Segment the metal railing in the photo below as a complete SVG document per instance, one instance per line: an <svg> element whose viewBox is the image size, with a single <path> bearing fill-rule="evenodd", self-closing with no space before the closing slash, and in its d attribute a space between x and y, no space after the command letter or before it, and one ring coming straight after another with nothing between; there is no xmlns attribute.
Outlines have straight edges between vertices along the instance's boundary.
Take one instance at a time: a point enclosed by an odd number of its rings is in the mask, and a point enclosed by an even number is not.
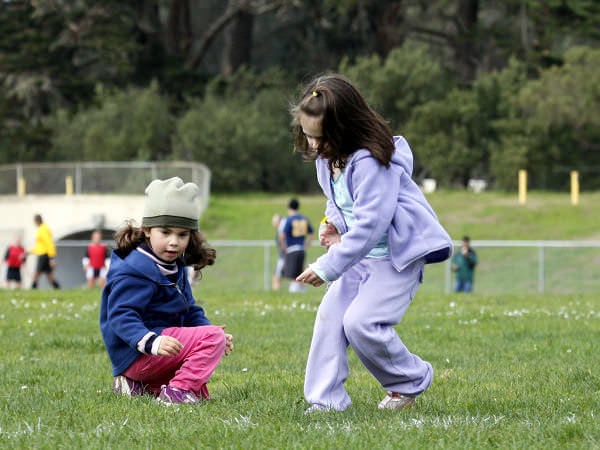
<svg viewBox="0 0 600 450"><path fill-rule="evenodd" d="M475 274L475 292L481 294L504 294L508 293L529 294L573 294L600 293L600 241L515 241L472 240L471 245L476 250L479 260ZM209 240L209 244L217 249L217 264L203 270L204 276L198 287L200 293L204 288L254 290L270 290L272 276L277 258L277 250L274 240ZM81 258L88 241L58 240L56 244L58 252L57 259L61 277L67 277L63 273L76 274L84 283L81 268ZM425 266L425 281L419 291L446 295L452 292L453 280L450 260L444 263ZM307 250L307 264L313 261L325 250L315 242ZM5 236L2 248L9 243L15 230ZM460 241L454 241L456 247L460 247Z"/></svg>
<svg viewBox="0 0 600 450"><path fill-rule="evenodd" d="M187 182L194 182L200 187L204 210L207 206L210 195L210 170L203 164L195 162L171 161L149 162L144 161L118 162L87 161L81 162L34 163L20 163L9 165L0 165L0 195L53 194L125 194L142 195L148 183L154 179L178 176Z"/></svg>
<svg viewBox="0 0 600 450"><path fill-rule="evenodd" d="M549 240L545 241L513 240L502 241L490 240L472 240L471 245L476 250L479 261L475 273L475 292L484 294L513 293L573 293L600 292L600 241L567 241ZM257 286L257 280L261 280L262 289L269 290L277 254L274 240L208 240L217 249L218 257L215 266L207 269L206 283L222 283L225 278L229 285ZM444 263L428 265L425 274L426 280L420 290L432 292L451 293L453 286L453 276L450 259ZM325 251L315 242L307 251L307 263L311 262ZM459 248L461 241L455 241L454 245Z"/></svg>

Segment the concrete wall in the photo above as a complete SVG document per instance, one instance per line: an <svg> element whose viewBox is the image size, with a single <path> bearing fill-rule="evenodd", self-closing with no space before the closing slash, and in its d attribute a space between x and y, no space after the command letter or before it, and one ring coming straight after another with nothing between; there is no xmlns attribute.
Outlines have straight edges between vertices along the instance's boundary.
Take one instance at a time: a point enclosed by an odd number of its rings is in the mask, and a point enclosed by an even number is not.
<svg viewBox="0 0 600 450"><path fill-rule="evenodd" d="M32 218L36 214L41 214L45 223L50 227L57 247L57 260L56 277L63 287L84 286L85 280L81 260L91 233L96 228L103 228L105 237L110 235L128 219L134 219L139 225L143 209L143 195L31 195L19 196L0 196L0 250L3 262L5 250L17 234L21 235L24 247L29 250L34 244L36 228ZM33 256L28 256L26 266L22 271L25 288L29 288L37 259ZM45 277L41 277L40 288L48 288ZM2 287L5 280L5 266L3 264L1 273Z"/></svg>

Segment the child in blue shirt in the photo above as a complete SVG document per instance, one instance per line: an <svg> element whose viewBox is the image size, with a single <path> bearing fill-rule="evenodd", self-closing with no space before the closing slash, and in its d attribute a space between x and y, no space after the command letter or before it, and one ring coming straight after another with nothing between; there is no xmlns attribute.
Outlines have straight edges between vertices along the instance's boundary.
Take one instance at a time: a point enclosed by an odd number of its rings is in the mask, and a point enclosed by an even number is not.
<svg viewBox="0 0 600 450"><path fill-rule="evenodd" d="M206 385L223 355L233 350L232 335L224 333L224 326L212 326L202 307L195 302L187 276L186 266L194 265L197 270L214 263L216 256L215 250L209 247L198 230L199 202L200 189L193 183L184 183L179 177L166 180L153 180L145 190L145 205L141 227L136 227L130 222L116 234L116 244L102 297L100 316L100 327L111 362L114 379L113 386L115 393L133 397L146 393L152 394L162 403L198 403L200 398L209 399L209 393Z"/></svg>

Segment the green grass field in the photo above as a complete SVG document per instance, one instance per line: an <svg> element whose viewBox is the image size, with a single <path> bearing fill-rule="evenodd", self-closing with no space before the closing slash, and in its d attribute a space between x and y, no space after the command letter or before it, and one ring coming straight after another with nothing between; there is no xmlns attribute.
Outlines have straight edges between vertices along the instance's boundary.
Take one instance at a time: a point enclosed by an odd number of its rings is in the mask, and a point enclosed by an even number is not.
<svg viewBox="0 0 600 450"><path fill-rule="evenodd" d="M598 226L600 214L600 192L583 193L578 207L571 205L568 193L530 192L527 205L519 205L516 194L492 192L475 193L464 191L439 191L427 197L453 239L459 241L465 233L475 240L567 240L600 241L600 230ZM275 230L270 226L273 213L285 214L289 195L248 194L235 196L215 196L202 218L201 226L209 241L226 240L274 240ZM479 258L475 284L476 291L487 294L523 294L539 292L539 249L535 247L527 248L476 248ZM600 262L600 247L590 248L550 248L544 250L544 291L553 294L600 293L600 277L597 272ZM207 270L204 285L217 288L226 278L228 287L255 290L264 290L265 257L263 247L217 247L218 261L215 266ZM422 287L422 292L442 294L448 290L451 283L451 274L446 264L436 264L426 268L426 282ZM324 210L324 199L322 195L300 196L301 209L316 225L320 220ZM309 247L308 260L312 261L324 250L318 246ZM272 272L277 256L273 246L269 254L268 273Z"/></svg>
<svg viewBox="0 0 600 450"><path fill-rule="evenodd" d="M235 337L236 351L223 359L210 384L213 399L207 403L166 408L149 399L118 398L112 394L110 370L97 325L99 290L0 292L0 339L3 394L0 398L0 448L117 448L121 449L172 448L284 449L291 448L453 448L600 449L600 357L596 346L600 337L600 312L596 296L441 296L419 295L398 329L407 346L433 364L437 375L432 386L409 411L380 411L375 407L384 393L351 352L351 372L347 387L354 403L347 412L302 415L306 405L302 396L303 372L314 316L322 291L318 288L301 295L220 290L197 292L213 322L225 324Z"/></svg>
<svg viewBox="0 0 600 450"><path fill-rule="evenodd" d="M345 412L304 415L303 374L314 317L324 288L312 289L301 295L244 288L243 267L257 263L240 255L221 253L216 267L209 267L194 292L214 324L225 324L235 338L236 351L223 359L210 384L212 400L199 405L162 407L149 398L135 399L118 398L112 394L110 367L98 328L100 290L0 291L0 374L4 393L0 396L0 448L33 449L81 448L150 449L172 448L275 449L367 449L479 449L483 448L540 449L600 449L600 351L600 306L597 293L552 295L515 294L440 295L423 287L398 329L408 348L434 364L435 382L409 411L378 411L377 404L385 393L350 351L351 371L347 386L354 405ZM479 239L598 239L599 194L584 195L580 207L568 205L568 195L548 194L531 195L531 204L518 208L515 198L502 194L441 193L430 198L453 237L468 233ZM209 239L271 239L270 218L274 212L284 213L287 196L252 195L235 197L215 197L202 222ZM317 221L324 204L320 196L301 197L304 211ZM213 270L226 259L240 260L227 274Z"/></svg>
<svg viewBox="0 0 600 450"><path fill-rule="evenodd" d="M516 193L483 192L478 195L468 191L440 191L426 196L452 237L459 240L466 233L473 239L486 240L600 240L600 229L598 225L600 214L600 192L581 193L580 204L576 206L571 205L568 193L529 192L526 205L519 205ZM270 224L273 213L287 214L286 206L291 195L249 194L233 196L212 195L209 207L201 219L201 226L210 239L272 239L274 234ZM301 204L301 211L317 223L322 218L325 204L323 195L298 196Z"/></svg>

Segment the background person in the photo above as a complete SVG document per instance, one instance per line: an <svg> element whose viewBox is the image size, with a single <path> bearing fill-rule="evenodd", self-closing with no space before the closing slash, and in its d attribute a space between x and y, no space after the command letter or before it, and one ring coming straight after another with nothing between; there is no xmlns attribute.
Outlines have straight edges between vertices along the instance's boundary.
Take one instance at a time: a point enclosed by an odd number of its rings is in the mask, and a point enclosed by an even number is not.
<svg viewBox="0 0 600 450"><path fill-rule="evenodd" d="M277 252L277 259L274 272L272 278L272 290L279 290L281 285L281 279L283 272L283 268L285 260L285 253L282 247L280 242L279 235L282 231L283 227L285 224L285 219L278 214L274 214L272 218L272 225L276 231L275 239Z"/></svg>
<svg viewBox="0 0 600 450"><path fill-rule="evenodd" d="M470 245L470 240L469 236L464 236L462 242L460 252L455 254L452 259L452 263L451 267L453 272L455 272L455 284L454 291L457 292L471 293L473 289L474 276L475 268L478 262L476 253Z"/></svg>
<svg viewBox="0 0 600 450"><path fill-rule="evenodd" d="M102 240L102 235L100 231L96 229L91 236L91 241L86 248L86 252L82 260L83 268L85 272L88 287L93 288L97 283L100 288L104 287L106 280L106 275L110 260L110 251L107 245L101 242Z"/></svg>
<svg viewBox="0 0 600 450"><path fill-rule="evenodd" d="M18 235L14 238L14 242L7 248L4 259L4 262L6 266L6 287L20 289L22 286L22 281L21 270L26 258L26 252L22 244L20 235Z"/></svg>
<svg viewBox="0 0 600 450"><path fill-rule="evenodd" d="M312 240L313 232L312 226L308 218L299 212L300 202L294 198L288 203L288 215L279 233L279 239L282 251L285 253L285 258L282 272L283 276L290 279L289 292L302 292L305 290L303 284L297 281L296 277L301 274L304 269L306 250L307 245Z"/></svg>
<svg viewBox="0 0 600 450"><path fill-rule="evenodd" d="M393 135L386 121L369 106L363 97L349 81L338 75L317 77L307 85L299 103L292 109L295 147L307 159L315 160L318 181L327 199L324 225L318 240L329 249L297 277L298 281L317 286L329 283L318 310L305 373L304 394L310 404L307 413L324 410L344 410L350 406L351 400L344 386L349 373L347 346L351 345L362 363L388 393L377 406L382 409L398 409L410 407L418 396L430 386L434 375L431 364L408 350L394 328L400 322L412 301L422 280L425 263L446 260L452 252L452 243L421 191L411 178L413 156L404 137Z"/></svg>
<svg viewBox="0 0 600 450"><path fill-rule="evenodd" d="M187 266L194 265L197 270L214 263L216 256L215 250L209 247L198 229L200 189L193 183L184 183L179 177L166 180L153 180L147 188L141 229L129 223L116 233L116 247L112 254L106 285L102 293L100 316L100 328L112 364L113 386L115 393L132 397L146 393L154 395L162 404L198 403L200 398L209 399L207 383L222 357L233 349L232 335L224 333L224 326L212 326L203 308L196 303L187 276Z"/></svg>
<svg viewBox="0 0 600 450"><path fill-rule="evenodd" d="M31 288L36 290L38 286L38 281L41 274L45 274L48 280L55 289L59 289L60 285L54 276L54 270L56 266L56 249L50 228L44 223L41 215L37 213L34 217L34 222L37 228L34 247L28 252L37 255L36 269L33 276Z"/></svg>

